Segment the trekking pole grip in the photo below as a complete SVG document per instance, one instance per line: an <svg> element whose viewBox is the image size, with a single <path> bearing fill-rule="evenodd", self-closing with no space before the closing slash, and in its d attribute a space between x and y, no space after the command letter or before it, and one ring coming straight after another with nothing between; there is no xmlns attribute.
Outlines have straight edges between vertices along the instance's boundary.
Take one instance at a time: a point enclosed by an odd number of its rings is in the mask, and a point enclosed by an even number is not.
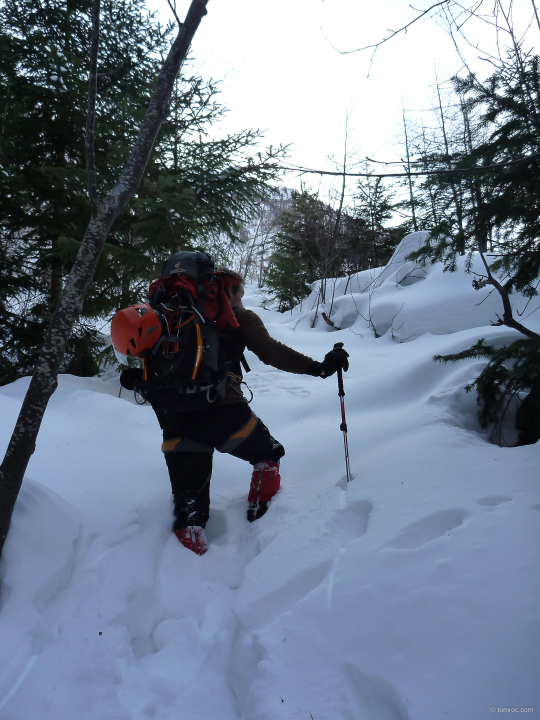
<svg viewBox="0 0 540 720"><path fill-rule="evenodd" d="M342 371L340 368L337 372L338 382L338 396L340 397L344 397L345 395L343 381Z"/></svg>
<svg viewBox="0 0 540 720"><path fill-rule="evenodd" d="M338 379L338 397L344 397L345 395L343 383L343 379L342 370L338 369L337 373ZM343 348L344 343L340 342L334 344L334 350Z"/></svg>

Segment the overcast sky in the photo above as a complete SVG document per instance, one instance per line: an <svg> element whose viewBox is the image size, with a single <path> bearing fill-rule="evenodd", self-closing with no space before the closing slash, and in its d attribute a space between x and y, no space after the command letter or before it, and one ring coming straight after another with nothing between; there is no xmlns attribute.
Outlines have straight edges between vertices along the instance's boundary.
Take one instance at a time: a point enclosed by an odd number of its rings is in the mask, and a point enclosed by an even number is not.
<svg viewBox="0 0 540 720"><path fill-rule="evenodd" d="M441 81L459 71L462 64L449 35L430 18L421 19L408 30L381 46L374 57L370 70L371 50L344 55L334 50L352 50L378 41L411 21L417 15L406 0L211 0L192 47L195 68L204 76L222 80L222 101L229 110L228 118L221 126L221 132L240 130L249 127L265 130L265 144L291 144L289 158L292 163L314 168L334 169L327 156L343 157L345 117L349 113L349 146L372 158L393 160L399 157L398 135L402 130L402 106L417 113L430 107L431 89L435 82L435 68ZM490 73L489 64L477 60L478 52L469 50L466 56L483 78ZM491 37L486 28L477 26L469 29L470 38L485 45ZM523 18L532 16L532 0L518 0L514 3ZM151 0L163 20L171 15L166 0ZM178 14L182 19L189 5L189 0L177 0ZM533 27L529 34L530 43L538 41L538 29ZM290 175L284 182L289 186L297 184ZM433 4L433 0L417 4L424 9ZM317 186L319 176L311 176L310 183Z"/></svg>

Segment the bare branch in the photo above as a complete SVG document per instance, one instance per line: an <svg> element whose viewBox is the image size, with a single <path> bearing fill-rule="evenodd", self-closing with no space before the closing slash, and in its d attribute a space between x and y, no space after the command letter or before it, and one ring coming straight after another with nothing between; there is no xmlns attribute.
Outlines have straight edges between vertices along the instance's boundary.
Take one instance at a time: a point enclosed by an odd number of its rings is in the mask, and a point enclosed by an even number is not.
<svg viewBox="0 0 540 720"><path fill-rule="evenodd" d="M183 27L182 26L182 23L179 18L177 14L176 7L176 0L172 1L171 0L167 0L169 6L175 18L179 28Z"/></svg>
<svg viewBox="0 0 540 720"><path fill-rule="evenodd" d="M324 36L327 41L335 51L343 55L350 54L373 48L374 50L371 60L372 62L376 50L383 44L387 42L402 32L406 32L409 27L436 8L443 5L448 4L452 0L442 0L436 3L424 11L410 22L396 31L391 32L389 36L376 43L353 50L345 51L341 51L334 46L326 36L321 28ZM417 12L421 12L418 9Z"/></svg>
<svg viewBox="0 0 540 720"><path fill-rule="evenodd" d="M334 323L329 317L326 312L322 311L321 315L323 319L328 325L337 330L341 330L341 328L338 328Z"/></svg>
<svg viewBox="0 0 540 720"><path fill-rule="evenodd" d="M497 315L498 321L491 324L494 326L506 326L517 330L524 335L540 343L540 335L534 332L520 323L514 318L510 301L507 291L503 287L492 274L489 266L484 256L483 252L480 251L480 255L488 276L488 282L498 291L503 303L503 318Z"/></svg>
<svg viewBox="0 0 540 720"><path fill-rule="evenodd" d="M531 0L535 17L538 25L540 31L540 20L537 8L536 7L535 0Z"/></svg>
<svg viewBox="0 0 540 720"><path fill-rule="evenodd" d="M529 298L525 306L522 311L517 311L517 313L519 317L523 317L527 309L533 298L533 297L537 297L537 294L530 297ZM534 289L536 292L540 284L540 279L539 279ZM531 313L525 317L528 317ZM536 311L531 311L534 312Z"/></svg>
<svg viewBox="0 0 540 720"><path fill-rule="evenodd" d="M289 172L297 172L301 174L307 173L320 175L358 177L385 178L417 176L460 175L464 175L502 169L540 158L540 151L511 161L489 165L429 171L416 171L401 173L392 173L378 174L370 172L362 173L353 172L331 171L309 168L292 164L288 167L281 165L273 165L263 164L257 167L272 169L280 169Z"/></svg>

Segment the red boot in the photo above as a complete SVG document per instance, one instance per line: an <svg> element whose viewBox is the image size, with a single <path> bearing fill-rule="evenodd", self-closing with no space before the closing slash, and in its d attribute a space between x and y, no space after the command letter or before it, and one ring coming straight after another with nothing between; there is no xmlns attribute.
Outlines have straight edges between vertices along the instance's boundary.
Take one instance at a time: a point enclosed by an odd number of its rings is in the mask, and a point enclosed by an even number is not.
<svg viewBox="0 0 540 720"><path fill-rule="evenodd" d="M176 536L182 545L188 549L193 551L198 555L203 555L208 549L208 545L204 527L200 526L190 526L188 527L179 529L174 532Z"/></svg>
<svg viewBox="0 0 540 720"><path fill-rule="evenodd" d="M248 498L249 506L247 514L247 519L251 522L263 516L266 512L270 501L280 488L280 483L279 462L269 460L265 460L254 465Z"/></svg>

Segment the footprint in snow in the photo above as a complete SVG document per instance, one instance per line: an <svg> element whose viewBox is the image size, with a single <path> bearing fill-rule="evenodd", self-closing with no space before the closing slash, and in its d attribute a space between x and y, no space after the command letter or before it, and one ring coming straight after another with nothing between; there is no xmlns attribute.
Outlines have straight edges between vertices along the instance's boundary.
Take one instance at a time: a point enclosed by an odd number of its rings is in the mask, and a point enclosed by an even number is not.
<svg viewBox="0 0 540 720"><path fill-rule="evenodd" d="M224 510L218 509L211 509L209 519L206 528L206 535L209 543L215 545L221 545L225 544L226 540L225 536L229 529L227 514Z"/></svg>
<svg viewBox="0 0 540 720"><path fill-rule="evenodd" d="M427 543L440 537L448 533L452 530L460 526L467 515L465 511L459 508L447 510L439 511L414 522L402 529L400 533L392 540L384 546L397 549L414 549L422 547Z"/></svg>
<svg viewBox="0 0 540 720"><path fill-rule="evenodd" d="M364 673L350 661L343 664L341 676L348 704L343 709L343 720L355 720L360 717L366 720L409 720L409 714L404 702L397 689L386 680L378 676Z"/></svg>
<svg viewBox="0 0 540 720"><path fill-rule="evenodd" d="M281 374L264 373L263 375L251 378L249 382L250 388L260 394L281 394L285 393L294 396L305 397L311 393L302 386L289 384L285 382L280 382Z"/></svg>
<svg viewBox="0 0 540 720"><path fill-rule="evenodd" d="M337 533L342 542L347 543L366 534L370 515L373 509L372 503L366 500L357 500L349 503L345 508L338 509L335 516L335 525Z"/></svg>
<svg viewBox="0 0 540 720"><path fill-rule="evenodd" d="M501 504L511 500L506 496L502 496L495 495L483 497L477 500L477 503L483 506L492 507L497 506Z"/></svg>
<svg viewBox="0 0 540 720"><path fill-rule="evenodd" d="M297 386L278 385L278 388L286 392L291 395L296 396L305 397L311 394L304 387Z"/></svg>

